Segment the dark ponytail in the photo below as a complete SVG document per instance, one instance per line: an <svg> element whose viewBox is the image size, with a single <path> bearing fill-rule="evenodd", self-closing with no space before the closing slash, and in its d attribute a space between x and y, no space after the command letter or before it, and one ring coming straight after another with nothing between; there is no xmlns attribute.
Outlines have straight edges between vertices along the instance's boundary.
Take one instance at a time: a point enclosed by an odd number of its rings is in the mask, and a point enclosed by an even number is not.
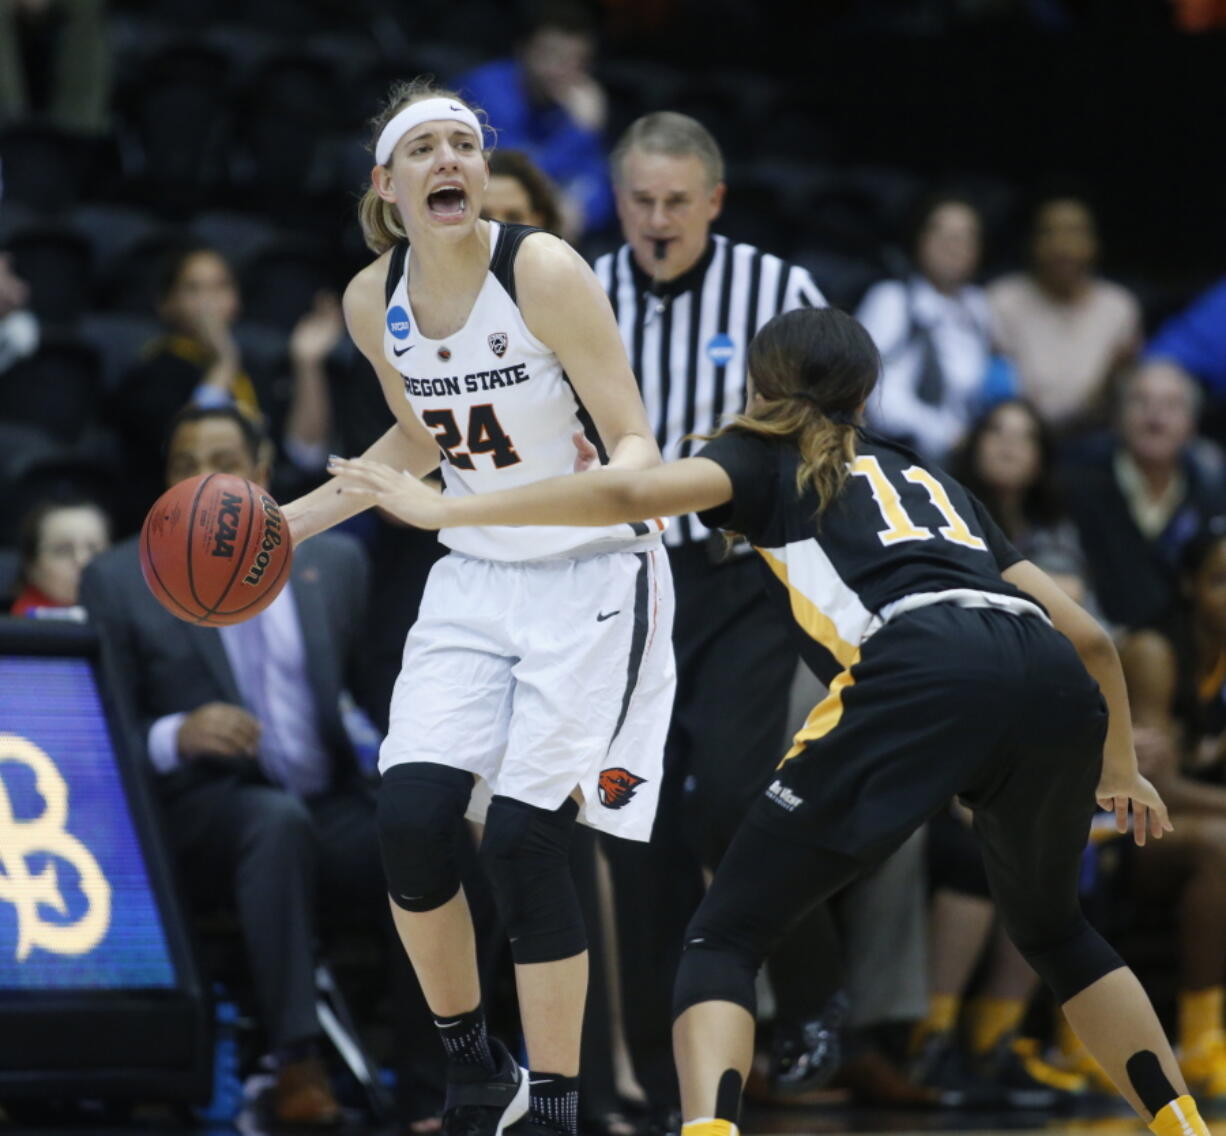
<svg viewBox="0 0 1226 1136"><path fill-rule="evenodd" d="M849 474L848 464L855 459L856 417L875 386L880 369L879 352L867 332L852 316L832 308L795 310L772 318L756 335L749 346L748 369L756 400L726 428L793 444L801 455L796 477L798 492L810 485L819 500L819 510L825 509L842 489Z"/></svg>

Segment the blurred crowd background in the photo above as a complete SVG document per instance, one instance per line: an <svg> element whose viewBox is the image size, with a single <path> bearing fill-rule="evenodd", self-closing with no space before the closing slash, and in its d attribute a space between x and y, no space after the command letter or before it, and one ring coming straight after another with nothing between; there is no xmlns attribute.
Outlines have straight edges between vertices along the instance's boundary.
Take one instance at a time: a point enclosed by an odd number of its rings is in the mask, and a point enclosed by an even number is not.
<svg viewBox="0 0 1226 1136"><path fill-rule="evenodd" d="M0 603L18 615L77 611L84 564L132 535L168 479L168 455L204 445L182 409L213 410L244 471L264 470L281 501L321 482L327 453L358 454L392 423L378 388L343 330L338 294L368 258L354 211L372 166L366 127L392 81L428 73L483 105L498 136L498 215L545 224L593 260L622 243L607 160L614 141L641 114L668 109L695 117L715 136L727 160L727 203L713 230L805 267L829 302L857 314L878 342L885 371L868 420L964 478L1028 556L1053 573L1114 632L1125 656L1143 764L1167 790L1180 836L1148 861L1103 831L1086 852L1086 902L1145 976L1205 1094L1226 1099L1226 793L1222 788L1226 642L1226 344L1226 218L1216 166L1226 57L1226 6L1216 0L847 0L780 9L736 0L602 0L515 5L478 0L0 0ZM1105 1087L1008 946L999 939L956 805L909 854L915 867L888 886L890 914L910 903L925 917L884 953L908 975L848 977L836 997L798 1016L766 990L763 1073L749 1095L758 1102L807 1101L807 1062L839 1066L834 1084L857 1100L932 1108L969 1103L1052 1108ZM640 977L621 972L604 854L592 843L581 856L599 959L585 1126L615 1136L671 1129L675 1101L644 1072L668 1044L619 1008L635 1000ZM361 665L344 690L344 725L369 776L407 628L437 548L433 539L369 514L343 526L362 557ZM357 1001L374 1050L393 1053L385 988L357 966ZM428 1056L397 1071L421 1082L409 1118L425 1134L437 1109L437 1075ZM867 901L840 920L856 943L901 933ZM910 991L866 1020L855 1013L856 983ZM792 701L801 715L815 692L798 674ZM268 455L241 430L245 420L272 440Z"/></svg>

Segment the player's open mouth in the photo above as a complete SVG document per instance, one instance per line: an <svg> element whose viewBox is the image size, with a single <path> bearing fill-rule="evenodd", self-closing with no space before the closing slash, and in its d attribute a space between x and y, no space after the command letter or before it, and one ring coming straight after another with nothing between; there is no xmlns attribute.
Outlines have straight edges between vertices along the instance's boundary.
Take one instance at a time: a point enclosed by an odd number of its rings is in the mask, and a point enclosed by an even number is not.
<svg viewBox="0 0 1226 1136"><path fill-rule="evenodd" d="M455 220L463 217L467 211L467 195L461 186L448 185L435 190L428 195L427 204L432 215L440 219Z"/></svg>

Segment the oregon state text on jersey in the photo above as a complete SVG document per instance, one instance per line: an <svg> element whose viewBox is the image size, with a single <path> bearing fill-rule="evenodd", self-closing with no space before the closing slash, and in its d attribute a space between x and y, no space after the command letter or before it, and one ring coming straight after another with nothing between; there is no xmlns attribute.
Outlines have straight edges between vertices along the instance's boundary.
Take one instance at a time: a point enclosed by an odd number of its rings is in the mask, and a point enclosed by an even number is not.
<svg viewBox="0 0 1226 1136"><path fill-rule="evenodd" d="M522 317L515 298L514 262L519 243L535 229L490 222L491 269L462 329L440 341L422 336L412 315L407 284L412 252L407 244L397 246L390 259L386 290L387 310L383 354L403 377L405 396L420 421L437 438L446 492L459 495L512 488L574 471L573 433L584 428L577 399L555 354L532 334ZM663 525L658 522L583 528L552 526L468 526L441 530L439 540L452 549L471 556L500 561L523 561L656 547Z"/></svg>
<svg viewBox="0 0 1226 1136"><path fill-rule="evenodd" d="M711 440L699 455L719 463L733 483L733 501L701 514L705 524L744 534L764 560L797 625L803 630L802 654L819 678L828 683L854 663L861 646L881 625L891 606L914 596L960 592L999 597L1000 605L1043 613L1035 603L1001 577L1001 571L1022 559L977 499L949 475L926 464L910 450L860 429L845 489L820 515L814 490L795 491L799 453L792 444L771 442L736 430Z"/></svg>

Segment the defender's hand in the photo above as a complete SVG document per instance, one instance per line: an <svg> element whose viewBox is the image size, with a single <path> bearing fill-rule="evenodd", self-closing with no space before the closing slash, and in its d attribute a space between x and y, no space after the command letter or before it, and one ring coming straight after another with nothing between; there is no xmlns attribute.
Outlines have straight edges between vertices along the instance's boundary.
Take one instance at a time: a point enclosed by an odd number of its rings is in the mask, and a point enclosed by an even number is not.
<svg viewBox="0 0 1226 1136"><path fill-rule="evenodd" d="M342 493L363 498L406 523L422 529L435 530L446 526L446 503L443 495L407 473L399 472L381 462L364 458L345 459L334 457L329 459L328 472L338 480Z"/></svg>
<svg viewBox="0 0 1226 1136"><path fill-rule="evenodd" d="M1105 774L1100 781L1095 793L1099 808L1115 812L1117 829L1122 833L1128 833L1129 802L1132 807L1134 840L1138 846L1145 846L1147 832L1159 840L1166 831L1173 831L1165 804L1151 783L1138 773L1135 778L1126 783L1123 779L1114 779Z"/></svg>

